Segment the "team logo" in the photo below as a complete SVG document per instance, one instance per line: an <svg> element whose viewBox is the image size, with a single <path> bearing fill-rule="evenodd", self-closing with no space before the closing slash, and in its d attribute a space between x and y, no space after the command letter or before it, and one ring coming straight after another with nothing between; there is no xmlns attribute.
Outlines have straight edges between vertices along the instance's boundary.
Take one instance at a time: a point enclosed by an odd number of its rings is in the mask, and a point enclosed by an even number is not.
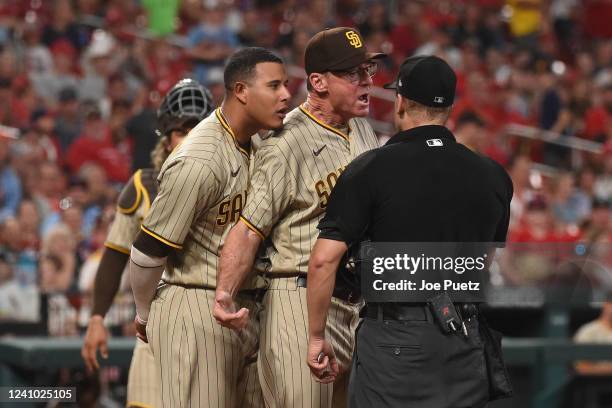
<svg viewBox="0 0 612 408"><path fill-rule="evenodd" d="M432 147L443 146L443 142L439 139L430 139L426 141L428 146Z"/></svg>
<svg viewBox="0 0 612 408"><path fill-rule="evenodd" d="M438 103L440 104L444 103L444 99L446 98L439 96L435 97L434 98L434 103Z"/></svg>
<svg viewBox="0 0 612 408"><path fill-rule="evenodd" d="M356 32L351 30L352 31L347 31L345 34L348 40L349 40L349 44L353 46L354 48L358 48L362 47L362 43L361 39L357 33Z"/></svg>

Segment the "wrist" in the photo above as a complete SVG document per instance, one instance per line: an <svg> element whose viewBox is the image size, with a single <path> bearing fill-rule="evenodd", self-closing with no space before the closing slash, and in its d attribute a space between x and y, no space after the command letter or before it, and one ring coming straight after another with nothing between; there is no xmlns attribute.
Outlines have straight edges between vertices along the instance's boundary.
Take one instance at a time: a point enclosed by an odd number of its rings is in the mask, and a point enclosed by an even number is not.
<svg viewBox="0 0 612 408"><path fill-rule="evenodd" d="M325 340L325 334L324 332L320 332L316 331L314 332L309 332L309 339L312 340L317 340L322 341L320 340Z"/></svg>
<svg viewBox="0 0 612 408"><path fill-rule="evenodd" d="M103 316L99 314L93 314L92 316L91 314L89 321L95 323L99 323L103 324L104 320L104 316Z"/></svg>
<svg viewBox="0 0 612 408"><path fill-rule="evenodd" d="M137 313L135 318L138 323L144 326L148 325L147 324L147 320L142 318L138 313Z"/></svg>
<svg viewBox="0 0 612 408"><path fill-rule="evenodd" d="M224 287L217 287L216 292L216 297L219 298L229 297L233 300L234 299L236 294L236 290L234 290Z"/></svg>

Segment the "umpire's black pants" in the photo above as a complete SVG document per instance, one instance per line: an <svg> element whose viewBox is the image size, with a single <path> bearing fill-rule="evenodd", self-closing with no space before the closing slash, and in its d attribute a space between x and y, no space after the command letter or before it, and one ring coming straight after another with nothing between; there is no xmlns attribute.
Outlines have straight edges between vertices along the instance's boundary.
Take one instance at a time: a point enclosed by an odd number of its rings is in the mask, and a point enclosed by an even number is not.
<svg viewBox="0 0 612 408"><path fill-rule="evenodd" d="M427 307L421 307L423 313L415 315L415 320L384 320L365 317L357 329L356 344L349 386L349 408L393 407L422 408L477 408L486 407L488 400L488 382L481 338L476 317L465 323L469 334L467 339L462 333L444 334L434 321Z"/></svg>

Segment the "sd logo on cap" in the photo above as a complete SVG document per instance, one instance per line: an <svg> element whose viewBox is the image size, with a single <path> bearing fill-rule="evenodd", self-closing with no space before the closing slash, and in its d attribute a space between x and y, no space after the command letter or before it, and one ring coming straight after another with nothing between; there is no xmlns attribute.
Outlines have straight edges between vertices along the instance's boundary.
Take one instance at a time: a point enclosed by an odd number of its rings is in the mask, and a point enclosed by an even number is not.
<svg viewBox="0 0 612 408"><path fill-rule="evenodd" d="M315 34L306 46L304 58L305 68L307 74L316 73L323 73L331 71L342 71L351 69L371 60L387 56L382 53L369 53L357 29L346 27L336 27L338 28L327 29Z"/></svg>
<svg viewBox="0 0 612 408"><path fill-rule="evenodd" d="M362 47L362 43L361 39L358 34L351 30L345 33L346 36L349 40L350 45L351 45L356 48L358 48Z"/></svg>

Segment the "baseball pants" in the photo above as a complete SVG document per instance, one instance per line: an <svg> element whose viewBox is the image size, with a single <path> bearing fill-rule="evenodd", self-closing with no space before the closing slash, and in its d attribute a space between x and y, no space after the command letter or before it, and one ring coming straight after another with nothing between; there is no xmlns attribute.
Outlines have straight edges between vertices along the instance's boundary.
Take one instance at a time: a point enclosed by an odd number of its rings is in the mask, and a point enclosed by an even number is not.
<svg viewBox="0 0 612 408"><path fill-rule="evenodd" d="M213 408L262 407L263 403L257 370L257 344L259 325L256 312L251 314L251 325L240 335L216 323L212 315L215 293L214 289L190 288L168 284L159 288L152 303L149 321L147 325L147 335L155 359L162 403L164 407L207 407ZM239 296L237 302L240 307L246 307L253 311L258 311L259 307L254 301L245 299Z"/></svg>
<svg viewBox="0 0 612 408"><path fill-rule="evenodd" d="M162 407L160 397L154 357L149 345L141 340L137 338L128 374L127 395L127 407L152 408Z"/></svg>
<svg viewBox="0 0 612 408"><path fill-rule="evenodd" d="M297 277L283 278L270 279L270 286L263 299L263 311L261 315L260 353L258 361L259 376L266 406L272 408L312 408L347 407L347 398L348 380L354 343L354 334L359 319L358 314L359 306L333 298L328 315L326 336L332 343L336 356L341 367L341 374L333 384L322 384L315 381L306 362L308 338L307 333L308 320L307 315L306 288L297 287Z"/></svg>

